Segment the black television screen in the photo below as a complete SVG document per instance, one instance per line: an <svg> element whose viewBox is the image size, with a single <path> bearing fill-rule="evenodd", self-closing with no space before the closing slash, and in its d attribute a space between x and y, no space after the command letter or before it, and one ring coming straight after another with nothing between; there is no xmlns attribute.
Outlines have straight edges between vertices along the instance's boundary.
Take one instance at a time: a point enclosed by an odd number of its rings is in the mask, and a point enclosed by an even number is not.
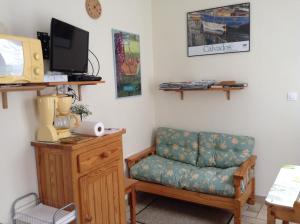
<svg viewBox="0 0 300 224"><path fill-rule="evenodd" d="M51 26L51 37L50 60L50 70L70 73L87 73L88 63L89 36L89 32L86 31L56 19L52 17Z"/></svg>

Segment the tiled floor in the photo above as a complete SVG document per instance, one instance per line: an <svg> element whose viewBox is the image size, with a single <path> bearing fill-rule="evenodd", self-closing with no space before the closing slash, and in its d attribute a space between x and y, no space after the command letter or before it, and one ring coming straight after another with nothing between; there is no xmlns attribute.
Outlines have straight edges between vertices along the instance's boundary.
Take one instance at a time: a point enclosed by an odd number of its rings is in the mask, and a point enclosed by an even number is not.
<svg viewBox="0 0 300 224"><path fill-rule="evenodd" d="M242 224L267 224L267 208L265 204L264 206L264 198L260 197L258 197L255 205L250 205L246 204L243 209L242 222ZM151 202L157 198L156 196L148 194L143 194L138 195L137 208L136 207L137 213L138 213L146 208ZM127 205L127 218L129 221L129 209ZM276 223L281 224L282 222L283 221L277 220ZM231 224L235 223L234 222L233 218L230 223ZM168 223L171 224L173 223ZM189 223L184 223L187 224Z"/></svg>

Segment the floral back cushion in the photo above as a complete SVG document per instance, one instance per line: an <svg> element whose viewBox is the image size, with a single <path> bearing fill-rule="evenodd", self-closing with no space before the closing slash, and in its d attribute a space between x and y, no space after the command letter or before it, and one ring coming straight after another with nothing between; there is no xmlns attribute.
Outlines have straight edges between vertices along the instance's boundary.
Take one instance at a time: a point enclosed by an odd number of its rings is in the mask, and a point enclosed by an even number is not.
<svg viewBox="0 0 300 224"><path fill-rule="evenodd" d="M254 137L242 136L238 136L226 134L215 133L203 132L199 132L199 154L197 164L198 167L208 167L227 168L232 167L239 166L245 161L252 155L255 142Z"/></svg>
<svg viewBox="0 0 300 224"><path fill-rule="evenodd" d="M170 159L190 164L196 165L198 154L198 148L199 137L198 133L162 127L158 129L156 135L156 151L157 155Z"/></svg>

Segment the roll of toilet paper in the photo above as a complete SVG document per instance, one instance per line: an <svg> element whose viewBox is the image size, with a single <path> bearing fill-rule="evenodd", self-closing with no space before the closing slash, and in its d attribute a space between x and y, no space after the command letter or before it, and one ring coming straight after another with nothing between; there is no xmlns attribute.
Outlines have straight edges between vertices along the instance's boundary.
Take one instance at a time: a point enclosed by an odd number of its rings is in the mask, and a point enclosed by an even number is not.
<svg viewBox="0 0 300 224"><path fill-rule="evenodd" d="M85 121L81 123L81 124L78 128L74 128L72 131L75 133L86 135L95 136L102 136L104 133L104 126L102 122L90 121Z"/></svg>

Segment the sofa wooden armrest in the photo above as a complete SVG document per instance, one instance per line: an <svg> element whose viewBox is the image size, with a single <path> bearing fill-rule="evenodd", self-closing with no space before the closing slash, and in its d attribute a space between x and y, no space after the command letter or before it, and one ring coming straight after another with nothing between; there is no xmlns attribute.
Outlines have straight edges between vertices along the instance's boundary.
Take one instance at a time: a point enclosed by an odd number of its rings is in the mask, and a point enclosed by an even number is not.
<svg viewBox="0 0 300 224"><path fill-rule="evenodd" d="M241 185L243 180L244 181L244 185L245 189L244 189L246 194L251 192L250 198L248 199L248 203L253 204L255 203L255 197L254 193L255 185L255 177L250 175L251 170L254 169L256 162L257 156L253 155L243 163L242 164L236 172L234 173L233 178L235 190L235 196L236 198L240 198L242 194L241 189ZM251 191L249 190L251 187ZM249 175L250 177L250 179L249 180Z"/></svg>
<svg viewBox="0 0 300 224"><path fill-rule="evenodd" d="M244 178L244 177L251 168L255 168L254 167L256 163L257 156L253 155L243 163L242 164L239 168L234 174L234 178L236 179L240 179L240 180Z"/></svg>
<svg viewBox="0 0 300 224"><path fill-rule="evenodd" d="M156 150L155 146L152 146L148 148L127 158L125 159L127 166L129 169L138 162L143 159L151 155L154 155Z"/></svg>

